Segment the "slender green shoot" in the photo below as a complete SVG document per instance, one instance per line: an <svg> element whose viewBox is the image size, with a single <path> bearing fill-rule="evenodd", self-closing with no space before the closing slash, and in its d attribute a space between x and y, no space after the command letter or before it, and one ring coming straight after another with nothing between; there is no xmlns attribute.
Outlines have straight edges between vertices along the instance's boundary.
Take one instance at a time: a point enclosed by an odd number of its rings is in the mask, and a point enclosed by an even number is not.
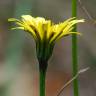
<svg viewBox="0 0 96 96"><path fill-rule="evenodd" d="M39 78L40 82L40 87L39 85L40 91L40 95L38 96L46 96L46 88L45 84L46 82L46 78L47 66L47 61L45 61L39 60L39 76L40 80Z"/></svg>
<svg viewBox="0 0 96 96"><path fill-rule="evenodd" d="M77 61L78 57L77 59L78 55L77 50L77 38L76 34L72 34L72 61L73 71L72 75L73 73L73 77L77 74L78 70L78 59ZM78 85L78 78L75 78L73 82L73 86L74 96L79 96L79 95L78 88L79 90ZM72 0L72 17L77 17L77 0ZM76 25L74 25L73 33L74 32L76 32Z"/></svg>
<svg viewBox="0 0 96 96"><path fill-rule="evenodd" d="M45 79L46 75L46 72L40 71L40 96L45 96L45 88L46 90L45 86L45 82L46 78Z"/></svg>

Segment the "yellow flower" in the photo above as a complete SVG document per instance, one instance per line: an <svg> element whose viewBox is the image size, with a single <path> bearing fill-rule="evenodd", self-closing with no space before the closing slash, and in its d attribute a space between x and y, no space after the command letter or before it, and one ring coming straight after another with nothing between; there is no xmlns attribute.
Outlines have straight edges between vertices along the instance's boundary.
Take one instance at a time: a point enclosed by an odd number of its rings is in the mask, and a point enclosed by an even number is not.
<svg viewBox="0 0 96 96"><path fill-rule="evenodd" d="M54 24L51 20L45 20L45 18L39 17L37 17L35 18L29 15L22 15L21 18L21 20L20 20L13 18L8 19L8 21L13 21L17 24L15 25L19 25L16 27L11 29L20 29L25 31L31 34L35 40L36 42L36 47L37 55L38 59L42 59L40 58L44 59L45 57L45 60L49 59L50 55L51 56L55 42L59 39L66 36L74 33L77 34L81 34L77 32L72 32L73 29L75 24L80 22L84 22L84 20L83 19L79 20L78 20L75 18L71 18L63 22L58 24Z"/></svg>

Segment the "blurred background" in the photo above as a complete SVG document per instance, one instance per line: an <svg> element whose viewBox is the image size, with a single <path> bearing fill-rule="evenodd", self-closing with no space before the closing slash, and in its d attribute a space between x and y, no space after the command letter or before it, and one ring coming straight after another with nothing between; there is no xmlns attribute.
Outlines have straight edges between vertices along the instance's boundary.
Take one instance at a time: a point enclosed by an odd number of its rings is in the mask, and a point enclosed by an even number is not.
<svg viewBox="0 0 96 96"><path fill-rule="evenodd" d="M23 14L29 14L33 16L37 16L44 17L51 20L56 23L61 22L71 17L71 1L73 0L0 0L0 92L1 96L39 96L39 86L38 88L39 79L38 62L36 56L35 47L35 43L33 39L29 34L22 31L21 30L15 31L9 30L12 26L12 24L8 22L8 18L14 17L19 18ZM95 44L96 38L96 25L94 22L96 18L96 11L95 13L96 5L96 0L81 0L82 2L82 7L78 2L78 19L82 18L86 19L86 22L82 24L78 24L78 31L82 33L82 36L78 36L78 60L79 70L87 67L91 67L89 68L91 69L79 76L79 90L80 96L96 96L96 42ZM64 38L63 38L56 43L52 57L50 59L48 67L46 85L46 96L56 96L56 95L61 87L71 78L72 78L71 47L71 36L68 37ZM73 96L72 84L71 84L67 87L66 87L60 96ZM85 9L86 7L87 11Z"/></svg>

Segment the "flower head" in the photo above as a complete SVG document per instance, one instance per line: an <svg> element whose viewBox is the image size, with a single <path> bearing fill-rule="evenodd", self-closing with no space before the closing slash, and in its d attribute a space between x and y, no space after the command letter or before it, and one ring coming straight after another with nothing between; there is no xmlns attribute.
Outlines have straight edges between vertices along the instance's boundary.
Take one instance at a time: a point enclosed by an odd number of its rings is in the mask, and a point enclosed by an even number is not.
<svg viewBox="0 0 96 96"><path fill-rule="evenodd" d="M36 42L36 48L38 60L39 59L42 60L40 59L48 60L52 54L53 48L56 41L61 38L74 33L77 34L81 34L77 32L72 32L73 29L75 24L80 22L84 22L84 20L83 19L79 20L78 20L75 18L71 18L63 22L58 24L54 24L51 20L45 20L45 18L39 17L37 17L35 18L29 15L22 15L21 18L21 20L20 20L13 18L8 19L8 21L14 21L18 26L11 29L20 29L25 31L31 34L35 40Z"/></svg>

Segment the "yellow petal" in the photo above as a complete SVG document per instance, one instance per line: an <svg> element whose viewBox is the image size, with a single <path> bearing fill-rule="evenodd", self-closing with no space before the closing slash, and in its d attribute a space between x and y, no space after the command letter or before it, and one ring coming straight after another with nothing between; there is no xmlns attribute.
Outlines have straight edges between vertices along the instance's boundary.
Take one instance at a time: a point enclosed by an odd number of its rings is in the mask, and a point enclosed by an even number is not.
<svg viewBox="0 0 96 96"><path fill-rule="evenodd" d="M19 29L24 30L24 27L15 27L10 29L13 29L11 30Z"/></svg>
<svg viewBox="0 0 96 96"><path fill-rule="evenodd" d="M51 40L52 41L56 38L61 34L62 34L64 27L65 29L67 25L68 27L69 22L70 22L76 18L74 17L72 18L71 18L67 20L62 23L56 24L52 26L52 32L54 32L55 33Z"/></svg>
<svg viewBox="0 0 96 96"><path fill-rule="evenodd" d="M28 23L30 25L36 26L35 25L35 18L29 15L22 15L21 18L22 16L22 21Z"/></svg>
<svg viewBox="0 0 96 96"><path fill-rule="evenodd" d="M76 24L76 23L83 22L84 22L84 19L78 20L74 20L74 18L72 19L73 18L69 19L62 23L54 26L53 25L55 32L56 30L55 34L50 41L51 42L57 39L61 39L60 38L69 34L72 34L70 33L74 27L72 26Z"/></svg>

